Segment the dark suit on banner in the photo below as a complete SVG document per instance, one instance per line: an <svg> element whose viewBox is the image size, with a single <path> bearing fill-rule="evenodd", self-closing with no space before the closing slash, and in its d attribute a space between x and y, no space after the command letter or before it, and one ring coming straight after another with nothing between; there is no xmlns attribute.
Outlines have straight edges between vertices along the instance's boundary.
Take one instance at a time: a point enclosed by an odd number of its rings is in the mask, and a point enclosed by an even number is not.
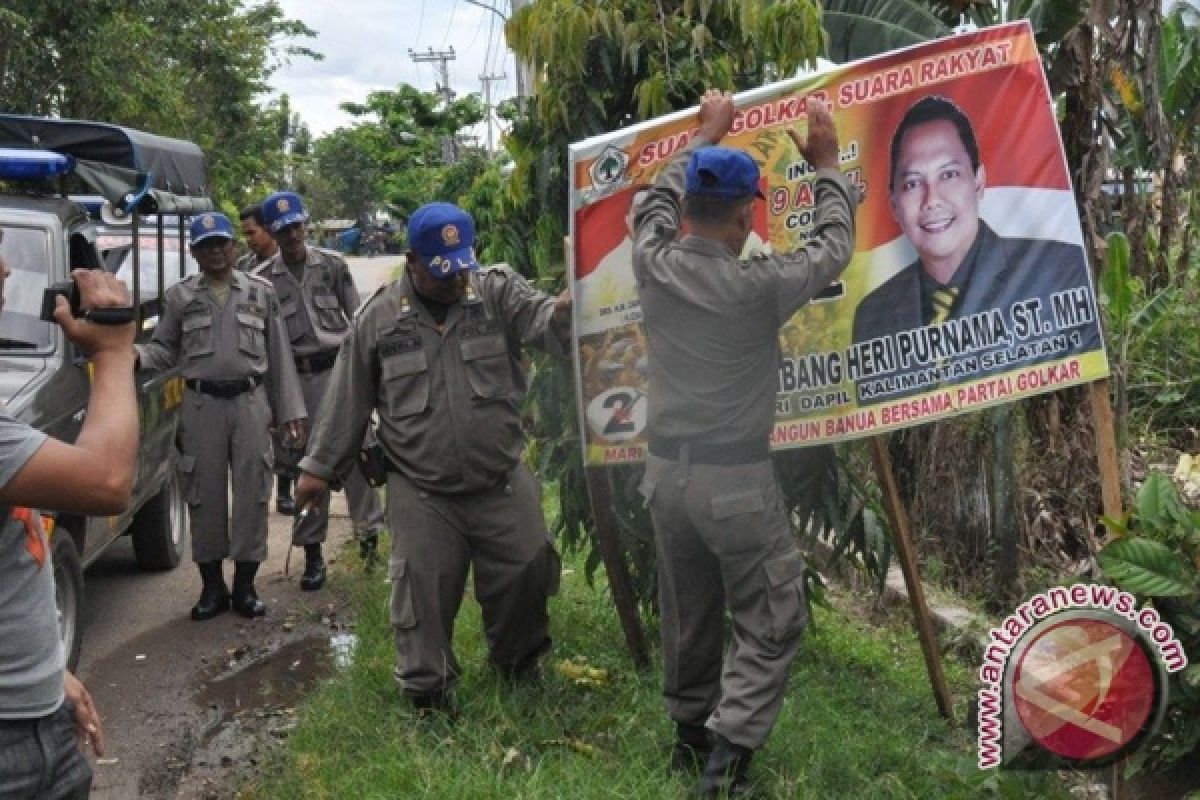
<svg viewBox="0 0 1200 800"><path fill-rule="evenodd" d="M976 239L956 280L960 292L945 320L963 319L991 309L999 310L1009 328L1013 328L1012 306L1034 298L1040 301L1040 319L1045 322L1054 323L1052 296L1069 289L1089 286L1086 264L1080 246L1049 240L999 237L982 219ZM867 295L857 306L853 329L854 344L934 324L920 260L915 260ZM1093 320L1088 324L1033 336L1029 340L1066 333L1070 342L1066 349L1025 362L1029 364L1100 349L1101 343L1094 298L1089 299ZM1014 368L1014 363L981 370L965 379ZM887 395L893 397L934 388L929 385ZM911 372L917 368L909 366L898 371ZM1082 334L1076 339L1070 336L1074 330Z"/></svg>

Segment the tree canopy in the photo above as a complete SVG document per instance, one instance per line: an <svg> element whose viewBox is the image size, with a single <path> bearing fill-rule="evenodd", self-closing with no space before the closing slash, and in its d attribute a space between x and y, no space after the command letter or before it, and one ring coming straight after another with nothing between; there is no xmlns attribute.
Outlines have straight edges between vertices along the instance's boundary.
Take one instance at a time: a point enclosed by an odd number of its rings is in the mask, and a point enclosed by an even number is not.
<svg viewBox="0 0 1200 800"><path fill-rule="evenodd" d="M94 0L84 3L63 3L56 0L9 0L0 11L0 94L9 112L104 121L195 141L209 155L212 186L217 200L234 207L264 194L282 181L285 144L292 132L286 110L260 104L272 74L286 58L322 56L293 41L315 35L303 22L286 19L275 0L251 6L240 0L208 0L202 3L179 3L172 0Z"/></svg>

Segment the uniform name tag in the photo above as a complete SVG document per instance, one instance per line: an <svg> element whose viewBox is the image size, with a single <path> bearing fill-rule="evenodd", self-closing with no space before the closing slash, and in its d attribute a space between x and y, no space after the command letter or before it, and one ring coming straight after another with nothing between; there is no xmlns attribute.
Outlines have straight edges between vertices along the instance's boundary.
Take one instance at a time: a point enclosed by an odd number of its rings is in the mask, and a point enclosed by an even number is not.
<svg viewBox="0 0 1200 800"><path fill-rule="evenodd" d="M485 319L475 322L470 322L462 326L462 334L463 338L478 338L486 336L490 336L501 332L502 328L498 321L490 319Z"/></svg>
<svg viewBox="0 0 1200 800"><path fill-rule="evenodd" d="M385 358L394 355L422 349L422 341L420 335L415 333L407 335L393 335L381 340L378 347L380 357Z"/></svg>

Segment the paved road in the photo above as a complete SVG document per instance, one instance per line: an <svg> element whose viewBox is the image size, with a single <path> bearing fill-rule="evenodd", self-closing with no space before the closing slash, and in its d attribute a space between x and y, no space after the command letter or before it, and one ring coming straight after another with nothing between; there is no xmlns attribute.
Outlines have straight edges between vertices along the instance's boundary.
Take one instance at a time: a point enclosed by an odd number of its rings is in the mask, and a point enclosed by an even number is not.
<svg viewBox="0 0 1200 800"><path fill-rule="evenodd" d="M138 572L128 539L120 541L85 573L84 643L79 673L92 693L103 716L109 739L109 757L97 764L93 800L128 800L132 798L199 798L211 794L232 765L254 757L249 740L271 726L287 726L291 708L313 681L331 669L329 638L348 629L334 580L328 589L312 593L300 592L297 581L304 562L302 550L292 552L290 575L284 572L292 519L272 512L269 527L269 555L255 584L269 609L267 618L251 621L230 613L200 624L190 620L187 613L199 594L200 579L188 555L175 571L156 574ZM351 268L364 299L401 263L400 257L351 258ZM327 553L338 554L352 535L343 495L335 495ZM361 569L352 546L345 550L348 569Z"/></svg>

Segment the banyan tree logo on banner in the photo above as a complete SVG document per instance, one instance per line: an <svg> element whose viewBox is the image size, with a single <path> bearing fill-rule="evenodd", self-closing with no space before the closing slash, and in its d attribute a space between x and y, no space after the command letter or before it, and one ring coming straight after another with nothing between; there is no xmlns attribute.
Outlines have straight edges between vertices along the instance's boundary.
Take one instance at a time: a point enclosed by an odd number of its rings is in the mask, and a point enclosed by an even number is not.
<svg viewBox="0 0 1200 800"><path fill-rule="evenodd" d="M1110 586L1078 584L1053 588L1025 602L990 633L980 673L978 745L980 768L1002 767L1014 769L1095 768L1105 766L1141 747L1160 723L1166 710L1168 675L1186 668L1187 658L1173 631L1153 607L1138 608L1134 596Z"/></svg>

